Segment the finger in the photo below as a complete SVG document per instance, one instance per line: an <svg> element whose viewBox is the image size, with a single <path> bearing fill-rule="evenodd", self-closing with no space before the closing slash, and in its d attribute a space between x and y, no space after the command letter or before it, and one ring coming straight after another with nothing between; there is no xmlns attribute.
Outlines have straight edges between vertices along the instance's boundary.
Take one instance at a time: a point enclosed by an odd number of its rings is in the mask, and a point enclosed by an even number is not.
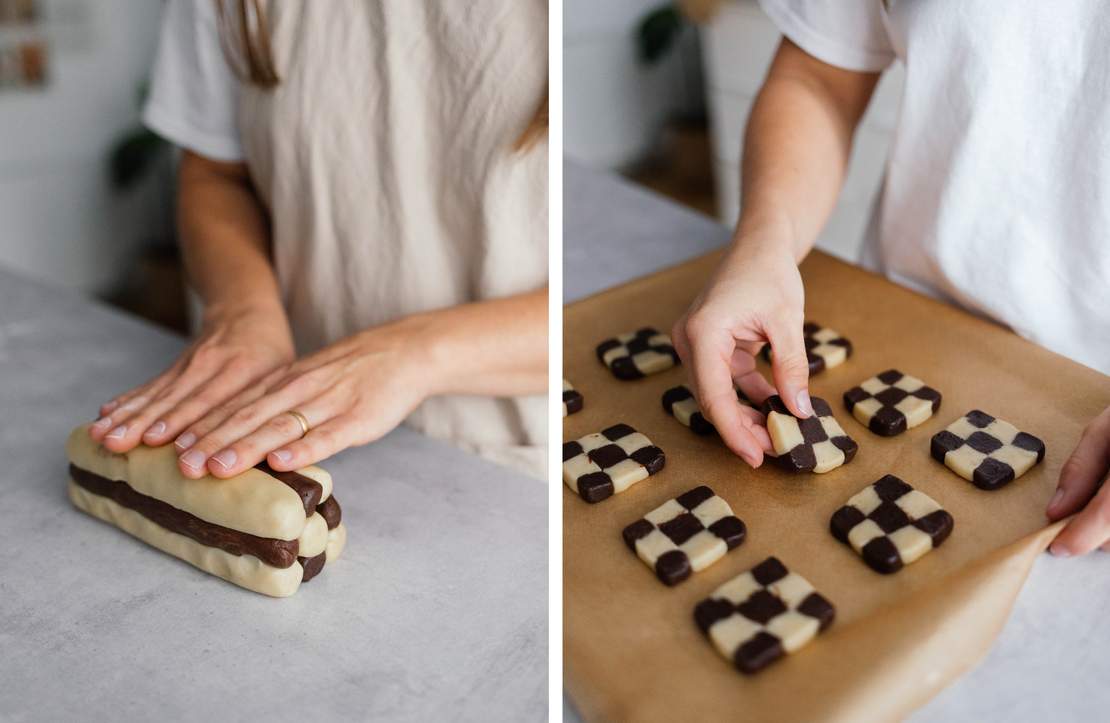
<svg viewBox="0 0 1110 723"><path fill-rule="evenodd" d="M744 374L738 375L734 371L733 375L735 384L744 394L751 401L756 404L761 404L769 397L774 395L776 391L759 372L754 369Z"/></svg>
<svg viewBox="0 0 1110 723"><path fill-rule="evenodd" d="M208 471L215 476L223 478L230 477L254 466L266 458L268 454L302 438L306 433L297 419L287 412L282 412L265 422L254 431L215 453L207 462ZM324 425L329 420L346 411L347 401L331 395L298 405L297 411L305 417L311 430Z"/></svg>
<svg viewBox="0 0 1110 723"><path fill-rule="evenodd" d="M271 392L263 393L256 399L240 407L213 429L199 437L191 449L179 458L183 472L188 476L195 477L203 476L210 457L256 430L274 417L298 406L315 395L309 375L301 375L290 383L281 386ZM219 466L230 466L235 460L224 457ZM196 466L203 458L204 464Z"/></svg>
<svg viewBox="0 0 1110 723"><path fill-rule="evenodd" d="M179 457L179 466L185 475L193 478L205 475L208 457L223 445L218 442L211 442L202 448L199 444L234 415L264 396L267 389L259 383L250 386L224 403L215 407L176 438L174 445Z"/></svg>
<svg viewBox="0 0 1110 723"><path fill-rule="evenodd" d="M186 397L176 400L172 406L161 411L143 436L143 442L152 445L164 444L172 439L182 440L184 430L201 420L207 415L239 394L243 393L253 380L249 373L229 367L216 374L191 390ZM190 444L178 445L183 450L193 445L197 437L195 431L192 440L183 439ZM219 422L214 422L210 428L214 427Z"/></svg>
<svg viewBox="0 0 1110 723"><path fill-rule="evenodd" d="M1047 517L1051 520L1062 519L1083 507L1095 492L1097 483L1103 479L1110 467L1110 409L1095 418L1085 430L1078 444L1062 468L1057 489L1046 510Z"/></svg>
<svg viewBox="0 0 1110 723"><path fill-rule="evenodd" d="M791 413L798 417L804 418L814 415L808 389L809 366L803 339L802 325L800 321L792 318L772 324L767 331L772 350L772 372L779 395Z"/></svg>
<svg viewBox="0 0 1110 723"><path fill-rule="evenodd" d="M107 436L116 441L126 435L127 427L121 428L121 422L129 418L148 403L177 377L181 364L180 360L156 377L113 400L116 404L108 413L101 416L89 429L90 435L95 441L102 443Z"/></svg>
<svg viewBox="0 0 1110 723"><path fill-rule="evenodd" d="M118 419L117 426L104 440L105 447L115 452L126 452L145 441L154 444L165 442L165 423L160 418L207 380L204 373L187 370L169 383L151 400L126 416Z"/></svg>
<svg viewBox="0 0 1110 723"><path fill-rule="evenodd" d="M313 429L304 437L270 453L267 457L267 463L276 470L287 471L298 469L321 461L356 443L359 438L358 422L352 415L340 415Z"/></svg>
<svg viewBox="0 0 1110 723"><path fill-rule="evenodd" d="M1083 555L1110 541L1110 485L1104 484L1100 490L1081 512L1065 526L1064 530L1059 534L1050 546L1050 553L1060 557L1067 557Z"/></svg>
<svg viewBox="0 0 1110 723"><path fill-rule="evenodd" d="M693 383L700 408L714 425L725 444L753 468L759 466L764 458L762 446L750 430L754 422L742 412L743 407L736 397L730 366L734 346L730 335L725 330L699 329L696 323L694 329L687 328L692 349Z"/></svg>

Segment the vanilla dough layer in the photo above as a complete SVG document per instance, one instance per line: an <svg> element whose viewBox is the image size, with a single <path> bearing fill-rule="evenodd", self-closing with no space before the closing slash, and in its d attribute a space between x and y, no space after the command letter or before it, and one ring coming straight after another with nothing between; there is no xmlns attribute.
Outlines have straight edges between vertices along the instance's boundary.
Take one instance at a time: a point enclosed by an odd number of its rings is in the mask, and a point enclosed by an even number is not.
<svg viewBox="0 0 1110 723"><path fill-rule="evenodd" d="M99 445L88 435L87 424L72 430L66 445L67 456L75 466L110 480L124 480L137 492L155 498L208 522L261 537L285 540L301 539L303 534L319 536L318 522L306 522L305 504L296 491L278 479L261 470L252 468L230 479L219 479L208 475L195 481L181 474L177 465L177 455L173 444L155 448L140 446L125 454L112 453ZM332 492L332 479L326 471L317 467L306 467L296 472L319 483L323 489L320 501L326 500ZM310 550L319 547L319 540L307 540Z"/></svg>
<svg viewBox="0 0 1110 723"><path fill-rule="evenodd" d="M273 567L250 555L235 556L217 548L200 544L189 538L161 527L137 512L124 507L105 497L91 493L70 480L67 485L70 501L82 511L117 527L148 544L183 560L204 571L252 591L275 597L285 597L294 594L300 586L304 572L300 563L296 562L288 568ZM327 561L331 562L339 556L345 543L346 533L344 526L340 524L326 536Z"/></svg>

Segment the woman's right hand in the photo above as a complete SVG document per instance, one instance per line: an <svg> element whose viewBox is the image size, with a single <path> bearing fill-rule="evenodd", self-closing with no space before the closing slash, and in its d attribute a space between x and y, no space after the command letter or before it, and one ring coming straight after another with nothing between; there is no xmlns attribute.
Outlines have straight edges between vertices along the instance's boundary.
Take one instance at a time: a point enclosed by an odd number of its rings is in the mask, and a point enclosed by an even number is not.
<svg viewBox="0 0 1110 723"><path fill-rule="evenodd" d="M157 447L173 440L185 429L249 385L294 359L294 348L287 318L280 304L275 300L229 311L212 310L206 313L201 333L169 369L150 381L118 396L101 406L100 417L89 429L90 436L110 451L127 452L142 443ZM187 449L194 440L182 439L176 441L179 449Z"/></svg>
<svg viewBox="0 0 1110 723"><path fill-rule="evenodd" d="M808 392L808 363L803 338L804 290L790 242L775 234L760 232L740 236L709 283L684 316L673 326L672 337L678 354L690 369L693 390L703 414L713 423L726 445L752 467L761 465L764 452L772 449L762 413L738 403L733 383L757 404L776 392L757 371L755 356L766 342L771 344L773 377L780 396L791 412L800 417L812 416L813 411Z"/></svg>

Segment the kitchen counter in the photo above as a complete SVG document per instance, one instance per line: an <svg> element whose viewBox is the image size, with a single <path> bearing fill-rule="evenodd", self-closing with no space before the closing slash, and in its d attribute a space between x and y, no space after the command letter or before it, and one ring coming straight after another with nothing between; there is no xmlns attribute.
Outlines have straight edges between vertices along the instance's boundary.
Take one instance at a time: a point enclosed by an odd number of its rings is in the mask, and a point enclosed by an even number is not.
<svg viewBox="0 0 1110 723"><path fill-rule="evenodd" d="M0 602L0 721L110 720L255 720L303 722L319 720L544 720L547 714L547 485L405 429L327 460L350 536L344 555L289 598L272 600L202 572L74 509L66 497L65 437L73 426L94 416L101 402L162 370L182 348L184 340L70 292L0 271L0 458L0 492L6 500Z"/></svg>
<svg viewBox="0 0 1110 723"><path fill-rule="evenodd" d="M1083 558L1063 560L1044 555L1038 559L1003 631L983 663L946 689L911 717L911 721L963 721L1004 720L1015 723L1049 720L1102 720L1110 709L1110 656L1105 643L1110 640L1110 554L1096 553ZM564 167L564 302L569 302L721 247L729 239L730 231L712 220L614 177L568 161ZM568 697L563 721L580 721Z"/></svg>

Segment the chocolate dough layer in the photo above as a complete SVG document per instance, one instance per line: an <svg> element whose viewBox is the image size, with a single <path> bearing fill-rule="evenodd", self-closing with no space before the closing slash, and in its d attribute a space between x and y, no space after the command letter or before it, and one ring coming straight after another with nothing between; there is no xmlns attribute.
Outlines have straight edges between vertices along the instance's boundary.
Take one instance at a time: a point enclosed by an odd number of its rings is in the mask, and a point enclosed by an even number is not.
<svg viewBox="0 0 1110 723"><path fill-rule="evenodd" d="M155 498L139 493L124 481L108 479L70 464L69 468L70 474L75 483L92 493L111 499L122 506L133 510L155 523L168 530L188 537L203 545L217 548L234 555L251 555L276 568L288 568L296 561L299 546L298 539L289 541L260 537L208 522ZM319 483L313 482L319 490Z"/></svg>
<svg viewBox="0 0 1110 723"><path fill-rule="evenodd" d="M318 482L296 472L282 472L274 470L264 460L255 467L285 484L295 491L301 499L304 506L306 517L311 515L320 503L323 492L323 488Z"/></svg>
<svg viewBox="0 0 1110 723"><path fill-rule="evenodd" d="M307 582L318 574L324 567L326 560L326 552L323 552L311 558L297 557L303 568L302 582Z"/></svg>
<svg viewBox="0 0 1110 723"><path fill-rule="evenodd" d="M333 495L316 507L316 512L320 514L325 520L328 530L334 530L341 522L341 508Z"/></svg>

